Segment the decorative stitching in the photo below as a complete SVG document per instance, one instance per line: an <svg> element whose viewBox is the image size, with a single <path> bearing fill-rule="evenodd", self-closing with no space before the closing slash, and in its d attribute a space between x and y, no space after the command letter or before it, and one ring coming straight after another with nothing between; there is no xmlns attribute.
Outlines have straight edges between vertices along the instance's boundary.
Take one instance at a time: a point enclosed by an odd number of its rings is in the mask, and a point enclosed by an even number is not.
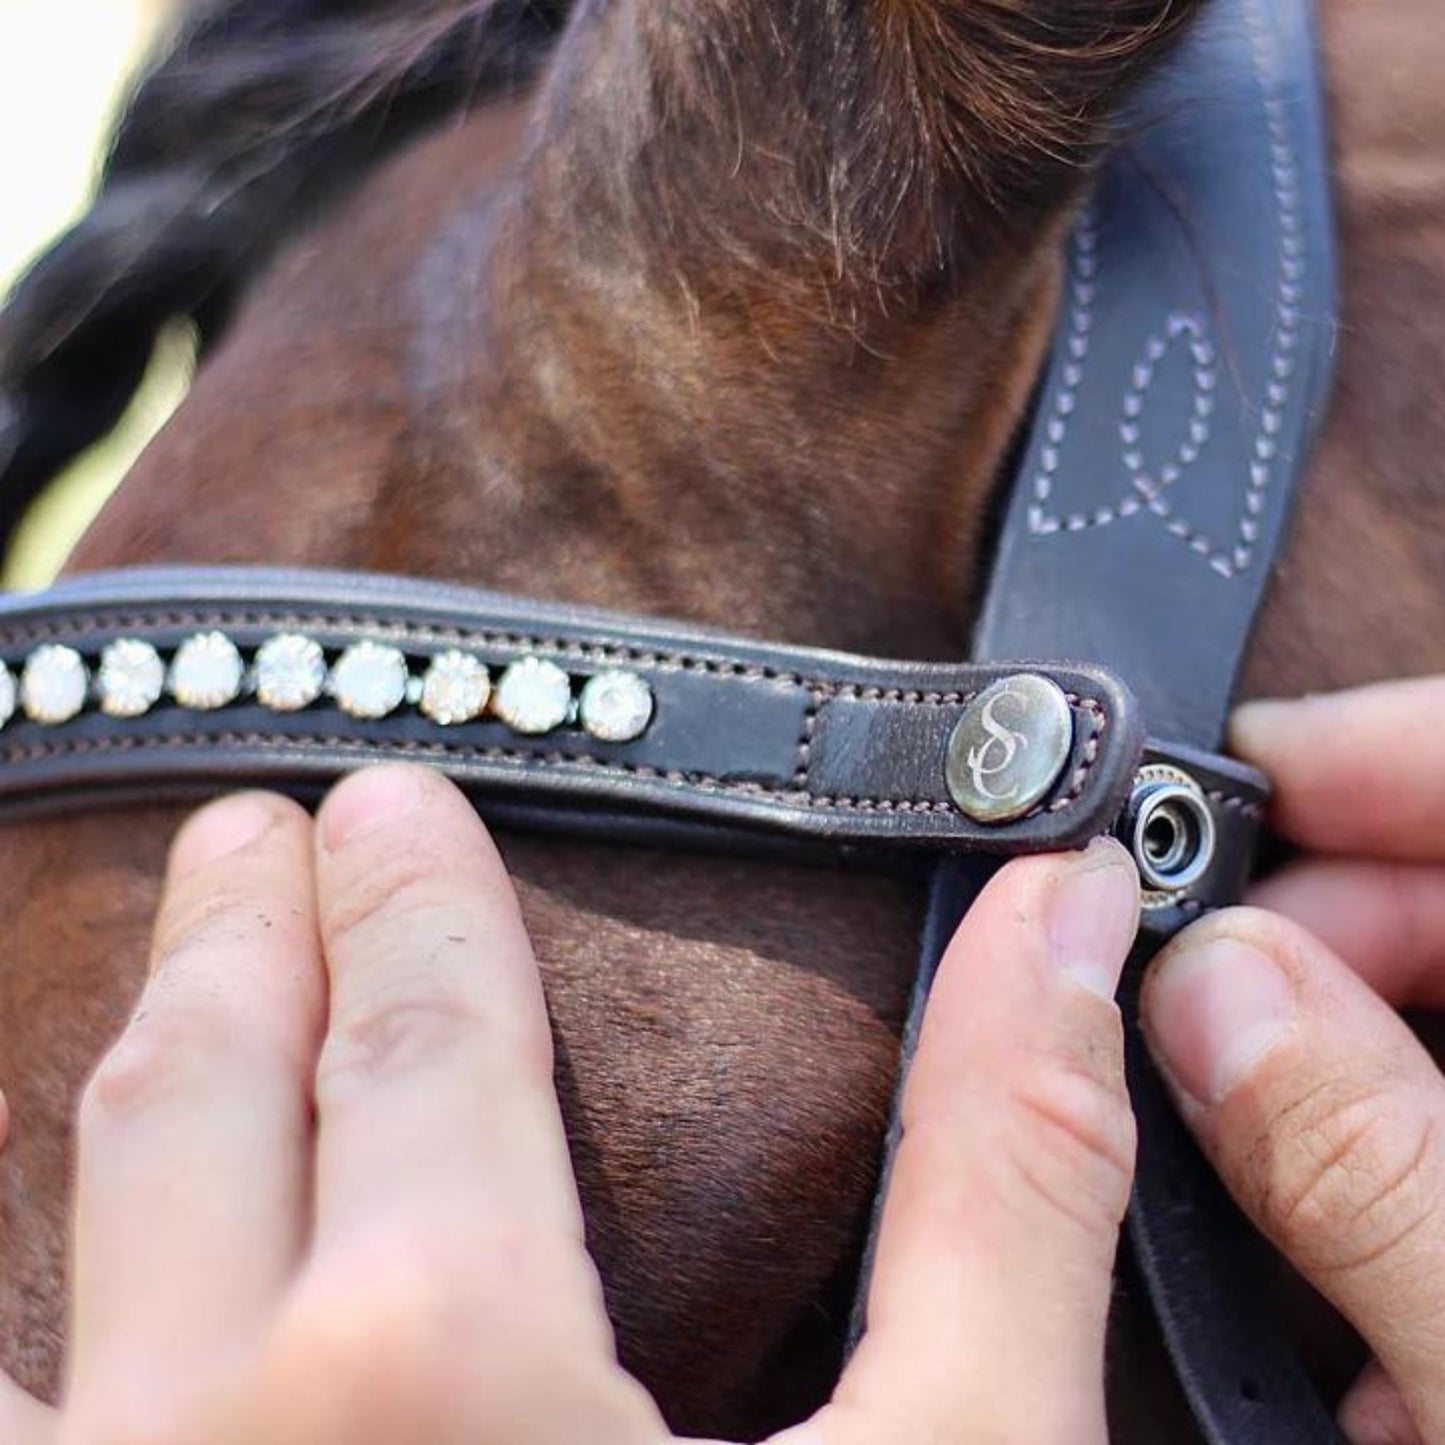
<svg viewBox="0 0 1445 1445"><path fill-rule="evenodd" d="M1097 215L1092 203L1085 207L1075 225L1071 242L1069 331L1065 341L1066 352L1046 423L1046 443L1040 454L1040 464L1033 480L1035 503L1029 508L1029 530L1039 535L1056 534L1065 523L1058 517L1044 513L1061 463L1061 450L1067 436L1069 420L1076 407L1078 389L1084 378L1097 293Z"/></svg>
<svg viewBox="0 0 1445 1445"><path fill-rule="evenodd" d="M1235 811L1243 818L1254 821L1262 820L1265 815L1265 807L1253 798L1247 798L1241 794L1229 793L1217 790L1207 790L1206 797L1222 809Z"/></svg>
<svg viewBox="0 0 1445 1445"><path fill-rule="evenodd" d="M770 797L789 804L840 811L935 814L963 817L951 803L927 798L895 799L816 794L805 791L806 768L786 787L757 782L725 779L712 774L665 769L554 748L534 751L507 747L409 739L361 739L320 735L305 736L199 729L188 733L141 737L118 735L95 738L67 738L0 749L0 764L10 765L118 752L184 750L204 744L250 748L268 752L324 747L356 752L382 750L458 760L483 760L523 764L544 763L655 780L708 792ZM1068 694L1070 701L1090 716L1092 726L1066 794L1047 807L1049 812L1061 812L1079 801L1098 752L1098 741L1108 717L1095 699ZM811 744L811 731L805 728L805 738Z"/></svg>
<svg viewBox="0 0 1445 1445"><path fill-rule="evenodd" d="M1277 441L1296 368L1295 352L1298 344L1306 269L1305 212L1301 197L1298 159L1290 132L1286 106L1272 77L1278 71L1278 55L1260 0L1246 0L1246 27L1270 140L1270 158L1278 239L1278 270L1276 280L1276 318L1270 372L1249 470L1244 512L1239 521L1238 540L1232 559L1237 571L1248 567L1258 535L1257 519L1262 515L1277 453Z"/></svg>
<svg viewBox="0 0 1445 1445"><path fill-rule="evenodd" d="M959 706L971 702L978 694L978 690L931 692L882 687L877 685L833 684L825 682L814 686L828 690L828 701L847 698L873 702L897 702L915 705Z"/></svg>
<svg viewBox="0 0 1445 1445"><path fill-rule="evenodd" d="M1070 269L1070 316L1065 348L1033 484L1034 500L1028 510L1028 530L1039 537L1103 527L1146 510L1228 581L1251 566L1270 487L1297 363L1306 275L1305 211L1300 190L1298 158L1290 132L1287 107L1275 81L1275 45L1260 0L1245 0L1246 32L1268 135L1274 218L1278 237L1274 327L1265 392L1247 466L1245 490L1234 545L1225 551L1180 516L1165 492L1207 444L1215 384L1214 349L1202 320L1178 312L1166 320L1167 341L1156 335L1148 339L1124 397L1124 417L1120 427L1124 464L1136 493L1089 513L1058 514L1047 511L1085 370L1099 282L1098 223L1094 207L1085 208L1074 228ZM1177 337L1187 331L1195 363L1194 410L1177 460L1161 467L1158 479L1144 474L1139 422L1155 367Z"/></svg>
<svg viewBox="0 0 1445 1445"><path fill-rule="evenodd" d="M1079 706L1089 715L1092 725L1090 734L1080 751L1080 760L1071 776L1069 786L1065 793L1048 806L1048 812L1061 812L1070 806L1082 796L1088 777L1097 759L1100 743L1108 721L1106 712L1094 698L1080 698L1070 695L1069 700Z"/></svg>
<svg viewBox="0 0 1445 1445"><path fill-rule="evenodd" d="M812 743L820 710L827 700L825 695L815 690L804 714L802 728L797 746L797 759L793 776L794 785L802 789L806 787L811 759Z"/></svg>
<svg viewBox="0 0 1445 1445"><path fill-rule="evenodd" d="M891 799L809 794L796 788L718 778L714 775L662 769L559 750L532 752L498 746L479 746L413 739L371 740L330 736L278 736L274 734L201 731L180 735L67 739L0 750L0 763L15 764L112 753L183 751L203 745L244 748L269 753L320 747L355 753L379 751L462 761L488 761L523 765L539 763L605 773L617 773L718 794L766 797L791 806L845 812L949 815L960 823L964 832L976 832L952 804L930 799Z"/></svg>
<svg viewBox="0 0 1445 1445"><path fill-rule="evenodd" d="M220 630L248 629L313 632L364 632L372 636L419 647L465 647L545 654L586 665L603 665L623 661L660 672L689 672L780 682L835 698L945 706L966 704L977 691L927 691L840 682L768 666L760 666L691 653L650 650L619 643L600 643L463 627L446 628L357 613L252 612L220 608L210 611L104 613L97 617L60 617L50 622L33 621L0 628L0 648L9 651L59 639L85 646L86 641L153 629Z"/></svg>
<svg viewBox="0 0 1445 1445"><path fill-rule="evenodd" d="M1217 376L1214 345L1201 319L1184 313L1174 313L1167 320L1164 335L1150 336L1140 360L1135 365L1130 388L1125 396L1120 431L1124 462L1130 473L1130 483L1148 503L1173 484L1198 458L1209 438ZM1174 461L1163 464L1157 477L1148 475L1139 446L1141 435L1139 423L1158 365L1181 338L1186 338L1194 365L1194 394L1187 433L1178 448Z"/></svg>
<svg viewBox="0 0 1445 1445"><path fill-rule="evenodd" d="M249 628L282 631L364 631L389 640L408 642L418 646L457 646L544 653L591 665L625 661L659 670L689 671L781 681L802 687L831 684L781 669L680 652L659 651L622 644L572 641L562 638L462 627L442 627L356 613L251 612L220 607L209 611L107 613L98 618L60 618L52 622L28 622L0 629L0 646L8 649L57 639L77 641L94 636L110 637L127 631L154 628L200 630Z"/></svg>
<svg viewBox="0 0 1445 1445"><path fill-rule="evenodd" d="M1289 130L1286 108L1273 79L1274 44L1259 0L1245 0L1245 27L1269 138L1271 182L1277 235L1276 316L1265 394L1247 468L1245 492L1237 526L1237 540L1230 551L1219 550L1174 512L1170 503L1161 497L1150 498L1149 509L1165 521L1166 529L1207 559L1211 568L1228 581L1248 569L1252 561L1278 453L1278 441L1296 367L1295 355L1299 340L1305 272L1304 212L1299 185L1298 162Z"/></svg>

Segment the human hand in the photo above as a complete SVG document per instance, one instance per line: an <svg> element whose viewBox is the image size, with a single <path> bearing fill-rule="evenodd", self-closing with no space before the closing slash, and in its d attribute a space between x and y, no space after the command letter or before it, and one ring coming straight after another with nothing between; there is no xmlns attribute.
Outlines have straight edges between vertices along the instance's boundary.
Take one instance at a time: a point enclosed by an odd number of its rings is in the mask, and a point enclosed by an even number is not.
<svg viewBox="0 0 1445 1445"><path fill-rule="evenodd" d="M312 822L298 806L256 793L213 804L184 827L173 849L147 985L134 1018L91 1082L80 1115L71 1354L58 1412L0 1386L0 1437L9 1445L477 1445L660 1445L670 1437L654 1403L618 1366L584 1232L552 1080L551 1037L532 954L503 864L466 801L436 775L390 766L342 782ZM871 1328L829 1407L778 1445L1104 1444L1103 1344L1117 1231L1130 1186L1134 1135L1122 1078L1120 1017L1110 997L1136 924L1137 881L1123 849L1104 841L1084 854L1013 862L972 909L942 966L906 1098L907 1131L892 1183L870 1305Z"/></svg>
<svg viewBox="0 0 1445 1445"><path fill-rule="evenodd" d="M1445 1440L1445 1078L1394 1009L1445 1004L1445 680L1431 677L1291 703L1255 704L1239 711L1233 732L1236 749L1275 780L1274 826L1311 853L1254 890L1256 908L1226 911L1189 928L1154 963L1141 995L1146 1034L1188 1121L1236 1199L1300 1270L1356 1327L1376 1356L1341 1406L1340 1424L1354 1445L1438 1445Z"/></svg>

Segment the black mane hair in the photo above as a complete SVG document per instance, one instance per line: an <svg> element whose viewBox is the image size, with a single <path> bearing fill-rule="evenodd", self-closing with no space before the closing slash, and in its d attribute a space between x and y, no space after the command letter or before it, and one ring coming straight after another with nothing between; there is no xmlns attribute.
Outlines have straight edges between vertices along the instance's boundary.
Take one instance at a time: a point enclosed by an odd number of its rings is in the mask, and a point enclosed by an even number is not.
<svg viewBox="0 0 1445 1445"><path fill-rule="evenodd" d="M95 200L85 217L33 265L0 312L0 544L8 537L28 502L63 465L114 426L145 374L160 328L179 318L194 322L202 349L215 340L242 292L284 240L400 144L445 117L515 92L535 80L565 21L570 0L189 0L163 50L139 80L113 137Z"/></svg>

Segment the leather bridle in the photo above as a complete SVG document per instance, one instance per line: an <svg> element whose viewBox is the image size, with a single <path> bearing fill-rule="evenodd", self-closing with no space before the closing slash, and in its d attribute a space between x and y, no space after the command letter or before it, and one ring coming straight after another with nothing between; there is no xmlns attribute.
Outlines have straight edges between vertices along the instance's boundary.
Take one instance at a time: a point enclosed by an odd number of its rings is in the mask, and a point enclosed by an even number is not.
<svg viewBox="0 0 1445 1445"><path fill-rule="evenodd" d="M969 664L907 664L769 644L407 578L245 568L150 569L91 575L0 603L0 816L196 796L247 781L314 796L346 769L388 757L424 760L454 777L493 821L680 846L826 853L911 850L938 858L905 1064L941 948L990 869L1006 855L1076 846L1113 829L1132 846L1148 880L1142 930L1124 999L1142 1149L1129 1238L1182 1384L1210 1445L1313 1445L1339 1437L1261 1297L1254 1242L1175 1117L1139 1043L1132 988L1157 945L1197 915L1242 895L1266 795L1265 779L1218 753L1236 673L1275 560L1328 386L1336 307L1325 135L1309 0L1213 0L1174 60L1131 105L1121 144L1072 236L1062 311Z"/></svg>

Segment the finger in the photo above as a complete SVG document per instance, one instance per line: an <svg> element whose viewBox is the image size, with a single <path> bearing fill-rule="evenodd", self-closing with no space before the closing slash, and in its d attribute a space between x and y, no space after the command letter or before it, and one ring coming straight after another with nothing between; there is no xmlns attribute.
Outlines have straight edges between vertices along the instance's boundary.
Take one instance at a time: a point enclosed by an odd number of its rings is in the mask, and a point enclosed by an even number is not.
<svg viewBox="0 0 1445 1445"><path fill-rule="evenodd" d="M1229 730L1232 748L1274 780L1271 822L1286 836L1315 851L1445 863L1445 831L1439 823L1445 812L1445 731L1438 723L1445 706L1445 676L1387 682L1350 691L1286 702L1274 701L1251 703L1236 711Z"/></svg>
<svg viewBox="0 0 1445 1445"><path fill-rule="evenodd" d="M320 1063L319 1230L342 1229L393 1210L459 1208L475 1221L478 1209L504 1212L559 1237L581 1240L582 1220L552 1083L551 1038L537 972L509 880L490 840L462 796L422 769L393 767L363 773L341 784L320 810L317 872L324 945L332 980L330 1026Z"/></svg>
<svg viewBox="0 0 1445 1445"><path fill-rule="evenodd" d="M0 1440L6 1445L55 1445L58 1434L58 1417L55 1411L43 1405L2 1373L0 1373Z"/></svg>
<svg viewBox="0 0 1445 1445"><path fill-rule="evenodd" d="M828 1409L795 1439L835 1445L891 1445L922 1440L1008 1439L1012 1442L1104 1441L1103 1347L1118 1229L1129 1197L1135 1134L1123 1079L1121 1019L1111 998L1137 925L1138 880L1126 853L1114 842L1099 842L1082 854L1018 861L1001 870L976 902L946 953L934 990L903 1102L904 1135L889 1185L865 1338Z"/></svg>
<svg viewBox="0 0 1445 1445"><path fill-rule="evenodd" d="M1377 1362L1371 1362L1361 1373L1344 1398L1337 1413L1338 1424L1350 1445L1426 1445L1393 1382Z"/></svg>
<svg viewBox="0 0 1445 1445"><path fill-rule="evenodd" d="M1193 926L1165 951L1146 979L1142 1003L1148 1037L1189 1123L1240 1204L1304 1275L1351 1320L1393 1378L1425 1439L1445 1439L1445 1208L1445 1082L1404 1021L1321 943L1285 918L1241 908Z"/></svg>
<svg viewBox="0 0 1445 1445"><path fill-rule="evenodd" d="M1309 930L1343 959L1377 993L1398 1008L1445 1007L1445 867L1419 864L1335 859L1318 859L1291 865L1251 889L1250 903L1285 915Z"/></svg>
<svg viewBox="0 0 1445 1445"><path fill-rule="evenodd" d="M642 1409L649 1434L661 1436L656 1414L631 1387L622 1391L596 1274L584 1246L582 1218L552 1077L552 1041L538 974L510 881L490 839L461 793L437 775L420 768L392 766L362 772L339 785L318 817L318 894L331 986L330 1024L318 1069L317 1278L365 1278L373 1318L376 1296L395 1291L394 1319L408 1320L455 1353L458 1334L467 1341L468 1375L458 1386L487 1399L488 1422L516 1406L531 1442L572 1437L582 1428L576 1398L595 1387L604 1394L590 1438L608 1442L607 1411ZM484 1435L483 1422L463 1409L456 1417Z"/></svg>
<svg viewBox="0 0 1445 1445"><path fill-rule="evenodd" d="M324 986L314 910L309 817L295 804L262 794L243 794L211 805L185 825L174 844L155 932L150 974L135 1016L88 1086L80 1114L71 1377L115 1410L119 1396L212 1364L247 1341L269 1313L303 1245L308 1194L309 1081L324 1012Z"/></svg>

